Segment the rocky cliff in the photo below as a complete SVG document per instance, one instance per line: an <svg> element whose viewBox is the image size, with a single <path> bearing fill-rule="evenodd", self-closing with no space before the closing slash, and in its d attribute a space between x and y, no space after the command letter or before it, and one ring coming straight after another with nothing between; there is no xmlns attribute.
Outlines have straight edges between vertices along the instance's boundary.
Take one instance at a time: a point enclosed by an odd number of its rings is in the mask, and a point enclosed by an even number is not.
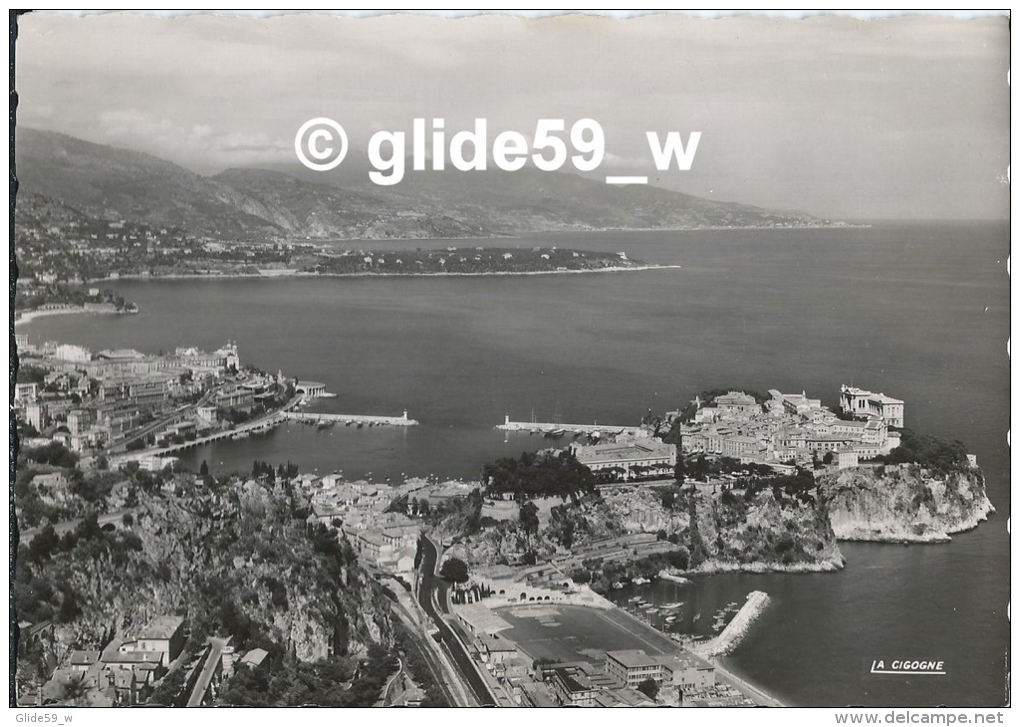
<svg viewBox="0 0 1020 727"><path fill-rule="evenodd" d="M771 489L765 489L748 498L727 493L717 496L699 491L693 495L685 495L689 525L682 533L681 542L691 553L690 570L698 572L745 571L754 572L779 571L827 571L841 569L846 564L829 521L824 503L778 495Z"/></svg>
<svg viewBox="0 0 1020 727"><path fill-rule="evenodd" d="M986 495L983 475L978 468L956 467L943 471L928 469L912 463L880 466L864 466L842 470L819 478L819 491L828 509L833 530L839 539L886 542L946 542L952 534L974 528L995 510Z"/></svg>

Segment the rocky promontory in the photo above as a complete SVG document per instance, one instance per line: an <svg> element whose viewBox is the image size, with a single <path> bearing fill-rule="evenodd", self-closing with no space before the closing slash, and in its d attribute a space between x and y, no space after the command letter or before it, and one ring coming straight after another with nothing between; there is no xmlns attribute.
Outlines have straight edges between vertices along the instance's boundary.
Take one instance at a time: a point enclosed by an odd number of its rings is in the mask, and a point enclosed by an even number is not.
<svg viewBox="0 0 1020 727"><path fill-rule="evenodd" d="M979 468L962 466L946 469L928 468L912 463L903 464L859 466L820 476L818 482L820 496L826 504L833 530L839 540L886 542L947 542L952 534L972 529L995 510L986 494L983 474Z"/></svg>

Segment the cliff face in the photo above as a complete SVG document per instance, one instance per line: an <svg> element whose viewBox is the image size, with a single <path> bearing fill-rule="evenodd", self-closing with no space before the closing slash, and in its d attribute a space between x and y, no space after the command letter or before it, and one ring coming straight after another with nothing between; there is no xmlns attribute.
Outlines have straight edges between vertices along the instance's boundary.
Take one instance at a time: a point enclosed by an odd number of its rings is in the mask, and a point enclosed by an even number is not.
<svg viewBox="0 0 1020 727"><path fill-rule="evenodd" d="M994 510L985 493L984 478L979 468L959 469L948 472L935 472L913 464L851 468L820 477L818 481L820 493L827 506L833 529L838 539L886 542L943 542L949 540L951 534L974 528Z"/></svg>
<svg viewBox="0 0 1020 727"><path fill-rule="evenodd" d="M688 500L689 524L681 541L690 550L692 570L703 572L736 571L827 571L842 568L845 564L823 502L806 502L786 497L777 498L771 490L766 489L747 501L743 497L726 495L718 497L700 492L694 495L693 504Z"/></svg>

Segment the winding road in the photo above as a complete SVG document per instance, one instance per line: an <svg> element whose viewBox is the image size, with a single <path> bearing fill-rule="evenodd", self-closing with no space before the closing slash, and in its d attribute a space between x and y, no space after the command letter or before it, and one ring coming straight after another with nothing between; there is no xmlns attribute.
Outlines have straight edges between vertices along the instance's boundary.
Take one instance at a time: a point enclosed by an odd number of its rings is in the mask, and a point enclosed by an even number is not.
<svg viewBox="0 0 1020 727"><path fill-rule="evenodd" d="M479 706L497 706L497 700L490 691L484 679L479 675L476 667L466 649L437 608L437 603L446 604L445 584L436 574L438 550L435 544L424 535L421 540L422 553L421 574L417 596L421 606L437 627L446 648L477 699Z"/></svg>

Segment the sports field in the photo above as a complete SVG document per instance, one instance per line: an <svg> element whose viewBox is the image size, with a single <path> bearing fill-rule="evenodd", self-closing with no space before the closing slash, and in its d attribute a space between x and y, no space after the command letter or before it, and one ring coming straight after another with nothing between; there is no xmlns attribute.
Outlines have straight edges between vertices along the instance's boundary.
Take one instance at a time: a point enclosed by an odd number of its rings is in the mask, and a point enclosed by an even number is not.
<svg viewBox="0 0 1020 727"><path fill-rule="evenodd" d="M501 635L515 642L531 659L552 659L558 661L603 661L606 650L641 649L650 655L679 653L679 648L671 640L637 621L619 609L606 610L581 606L550 604L524 606L513 606L497 609L498 615L512 625L511 629L502 631Z"/></svg>

